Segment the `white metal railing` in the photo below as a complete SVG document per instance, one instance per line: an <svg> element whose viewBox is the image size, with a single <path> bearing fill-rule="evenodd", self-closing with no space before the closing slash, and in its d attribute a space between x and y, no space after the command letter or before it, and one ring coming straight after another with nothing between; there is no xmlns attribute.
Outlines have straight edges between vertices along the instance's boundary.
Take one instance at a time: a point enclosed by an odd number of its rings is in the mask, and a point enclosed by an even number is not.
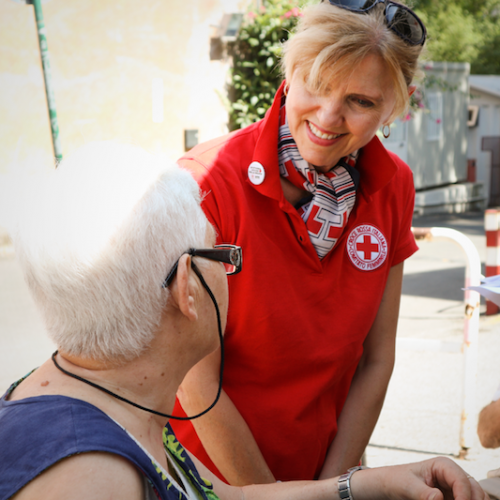
<svg viewBox="0 0 500 500"><path fill-rule="evenodd" d="M464 299L465 304L464 311L464 332L462 344L462 351L464 355L464 365L461 422L459 440L460 450L459 457L464 458L471 447L476 433L476 403L475 399L477 375L478 353L479 313L480 297L479 293L471 290L465 290ZM459 245L463 250L466 256L465 288L480 285L481 275L481 263L478 251L470 239L459 231L449 228L435 227L431 228L412 228L415 239L431 241L435 238L442 238L451 240Z"/></svg>

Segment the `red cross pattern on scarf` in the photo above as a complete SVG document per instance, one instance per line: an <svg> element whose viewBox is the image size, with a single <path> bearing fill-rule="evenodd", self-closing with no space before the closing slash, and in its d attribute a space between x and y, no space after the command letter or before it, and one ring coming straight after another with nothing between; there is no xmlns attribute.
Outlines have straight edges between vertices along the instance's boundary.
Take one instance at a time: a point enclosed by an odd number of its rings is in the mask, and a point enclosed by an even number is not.
<svg viewBox="0 0 500 500"><path fill-rule="evenodd" d="M296 186L307 191L312 194L312 198L296 208L306 224L310 239L320 259L327 255L334 247L344 230L350 213L355 204L357 183L360 174L354 169L357 156L356 152L343 159L327 173L318 173L315 168L302 158L295 142L290 132L286 116L285 99L283 99L280 111L280 124L279 131L278 152L280 175Z"/></svg>

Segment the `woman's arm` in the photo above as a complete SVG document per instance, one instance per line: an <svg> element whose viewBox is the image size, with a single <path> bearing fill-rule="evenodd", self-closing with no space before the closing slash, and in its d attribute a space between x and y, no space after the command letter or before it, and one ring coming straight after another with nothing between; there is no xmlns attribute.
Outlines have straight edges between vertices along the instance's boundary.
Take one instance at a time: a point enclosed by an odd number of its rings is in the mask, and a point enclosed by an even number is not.
<svg viewBox="0 0 500 500"><path fill-rule="evenodd" d="M351 477L351 496L357 500L487 500L487 496L474 479L468 477L460 467L447 458L437 458L418 463L362 470L354 473ZM221 500L340 500L338 489L338 477L320 481L295 481L262 485L252 485L240 487L234 487L226 484L216 477L197 460L192 457L201 476L212 481L215 492Z"/></svg>
<svg viewBox="0 0 500 500"><path fill-rule="evenodd" d="M349 468L357 465L367 445L380 413L394 365L395 355L395 341L399 311L403 271L403 262L391 268L381 303L375 320L364 342L364 352L352 381L349 393L339 419L337 436L331 444L320 476L321 479L336 476L343 473Z"/></svg>
<svg viewBox="0 0 500 500"><path fill-rule="evenodd" d="M247 424L227 394L223 390L216 406L205 415L192 421L193 425L209 456L219 470L230 484L235 485L273 483L275 479L266 462ZM178 392L178 398L185 411L192 415L205 409L213 402L218 388L220 360L220 351L219 349L198 363L186 376Z"/></svg>

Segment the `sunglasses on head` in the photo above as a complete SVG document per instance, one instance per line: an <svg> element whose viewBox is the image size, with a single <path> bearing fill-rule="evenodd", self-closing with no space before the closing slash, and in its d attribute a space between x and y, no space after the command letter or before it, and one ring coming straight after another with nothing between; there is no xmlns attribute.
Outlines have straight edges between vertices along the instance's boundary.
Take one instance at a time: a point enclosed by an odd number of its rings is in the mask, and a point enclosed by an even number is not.
<svg viewBox="0 0 500 500"><path fill-rule="evenodd" d="M426 30L424 25L415 13L409 8L405 6L391 1L379 0L328 0L330 4L353 12L362 13L367 12L379 3L385 3L385 17L388 27L392 30L402 39L410 45L423 45L426 38Z"/></svg>

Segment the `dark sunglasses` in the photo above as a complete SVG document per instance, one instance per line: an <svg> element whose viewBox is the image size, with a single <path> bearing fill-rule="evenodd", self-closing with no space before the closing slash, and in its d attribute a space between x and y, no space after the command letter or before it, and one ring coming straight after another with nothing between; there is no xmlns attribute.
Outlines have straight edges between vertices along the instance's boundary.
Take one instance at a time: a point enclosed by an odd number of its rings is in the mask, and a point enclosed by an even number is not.
<svg viewBox="0 0 500 500"><path fill-rule="evenodd" d="M388 27L392 30L402 39L410 45L423 45L426 38L426 29L423 23L411 9L403 5L391 1L379 0L328 0L330 4L353 12L364 13L369 11L376 5L380 3L385 3L385 17Z"/></svg>
<svg viewBox="0 0 500 500"><path fill-rule="evenodd" d="M186 253L192 256L198 256L223 263L227 275L238 274L242 268L242 248L234 245L222 244L220 245L215 245L214 248L206 249L189 249ZM172 282L176 274L178 265L178 260L168 274L162 286L163 288L167 288ZM193 267L196 273L196 267L193 262Z"/></svg>

